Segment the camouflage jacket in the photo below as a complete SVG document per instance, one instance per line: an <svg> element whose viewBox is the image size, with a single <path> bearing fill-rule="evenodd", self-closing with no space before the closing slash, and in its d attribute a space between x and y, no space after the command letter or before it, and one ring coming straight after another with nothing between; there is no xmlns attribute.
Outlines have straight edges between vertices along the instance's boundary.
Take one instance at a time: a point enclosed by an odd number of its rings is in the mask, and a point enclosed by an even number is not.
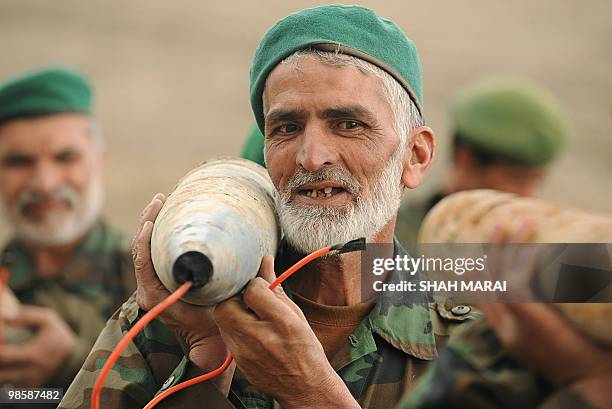
<svg viewBox="0 0 612 409"><path fill-rule="evenodd" d="M438 350L446 340L452 328L473 315L456 316L439 305L424 304L390 297L381 297L369 314L348 338L343 346L330 362L344 381L348 389L364 408L387 409L397 404L403 394L410 390L415 380L424 370L428 362L435 358ZM155 395L184 380L189 364L183 342L159 321L153 321L128 346L107 378L101 397L101 407L118 409L141 408ZM124 335L143 314L133 296L113 316L98 339L92 351L60 405L64 409L89 408L92 388L100 370L113 349ZM163 401L157 408L199 408L204 403L207 408L240 408L255 409L280 407L272 398L256 390L236 369L229 396L222 396L212 385L205 382L178 392ZM404 251L396 245L396 255ZM277 272L279 261L281 257L277 255Z"/></svg>
<svg viewBox="0 0 612 409"><path fill-rule="evenodd" d="M38 275L32 260L24 246L17 241L9 242L2 254L10 253L10 274L9 285L21 303L41 306L53 309L62 317L77 335L77 346L71 355L48 387L57 387L66 390L81 366L108 318L135 289L135 281L131 258L126 250L126 242L120 234L99 221L90 231L79 245L58 276L51 278L43 278Z"/></svg>
<svg viewBox="0 0 612 409"><path fill-rule="evenodd" d="M400 405L401 409L527 409L589 409L594 407L569 388L556 388L541 377L515 361L503 348L493 332L484 319L478 319L463 326L455 332L444 350L419 381L411 394L406 397Z"/></svg>

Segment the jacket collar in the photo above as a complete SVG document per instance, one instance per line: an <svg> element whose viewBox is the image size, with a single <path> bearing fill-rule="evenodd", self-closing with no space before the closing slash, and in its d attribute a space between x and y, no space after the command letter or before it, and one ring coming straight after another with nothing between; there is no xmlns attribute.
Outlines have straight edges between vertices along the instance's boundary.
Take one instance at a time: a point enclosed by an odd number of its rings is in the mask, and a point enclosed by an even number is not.
<svg viewBox="0 0 612 409"><path fill-rule="evenodd" d="M416 358L423 360L433 360L437 355L435 340L430 313L429 302L421 293L393 292L386 292L381 294L372 310L351 336L356 341L345 346L351 350L338 353L351 361L376 350L373 334L377 334L392 346ZM287 243L283 240L279 248L276 265L278 275L288 267L282 262L283 254L287 249ZM386 282L396 282L414 279L400 271L394 270L387 277ZM398 241L394 239L394 257L399 255L401 257L408 254ZM291 290L284 285L287 294L291 297ZM337 362L337 366L343 366L344 362Z"/></svg>
<svg viewBox="0 0 612 409"><path fill-rule="evenodd" d="M100 252L99 243L104 241L107 234L107 229L102 221L98 221L88 232L86 235L79 243L61 271L59 277L53 278L70 282L74 276L73 272L79 272L85 264L90 263ZM28 289L32 287L34 282L41 279L37 277L35 265L30 254L24 244L15 239L8 244L4 249L3 254L10 253L10 271L9 286L16 292Z"/></svg>

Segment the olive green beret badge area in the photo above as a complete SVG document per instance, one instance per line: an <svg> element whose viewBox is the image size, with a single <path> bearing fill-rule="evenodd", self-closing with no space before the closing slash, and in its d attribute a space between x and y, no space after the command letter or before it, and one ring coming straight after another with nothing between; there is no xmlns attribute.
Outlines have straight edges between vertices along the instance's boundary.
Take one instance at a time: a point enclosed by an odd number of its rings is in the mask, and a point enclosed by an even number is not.
<svg viewBox="0 0 612 409"><path fill-rule="evenodd" d="M315 48L342 52L365 60L383 69L395 78L406 90L422 114L423 99L422 94L422 69L415 44L409 39L395 23L380 17L366 7L342 5L327 5L308 9L291 14L278 22L265 34L256 51L250 73L250 94L252 108L260 130L264 130L264 121L262 95L266 80L273 68L285 58L297 51L310 48Z"/></svg>
<svg viewBox="0 0 612 409"><path fill-rule="evenodd" d="M91 113L92 91L86 79L78 72L61 67L48 67L8 80L0 85L0 123L15 119L69 112L76 112Z"/></svg>
<svg viewBox="0 0 612 409"><path fill-rule="evenodd" d="M455 98L451 111L452 128L459 140L486 154L518 164L534 166L547 164L555 158L568 137L568 123L556 99L545 90L527 80L503 78L505 79L489 79L464 90Z"/></svg>

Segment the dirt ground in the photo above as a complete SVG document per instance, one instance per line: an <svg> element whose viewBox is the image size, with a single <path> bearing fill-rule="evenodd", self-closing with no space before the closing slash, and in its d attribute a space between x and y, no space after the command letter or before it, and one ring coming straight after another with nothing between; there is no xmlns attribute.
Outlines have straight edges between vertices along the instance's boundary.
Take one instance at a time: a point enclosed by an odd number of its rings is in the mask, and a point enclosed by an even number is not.
<svg viewBox="0 0 612 409"><path fill-rule="evenodd" d="M101 0L75 1L5 0L0 3L0 79L46 64L67 64L88 73L96 89L96 115L104 131L108 152L106 215L131 235L141 209L157 191L168 192L180 176L201 161L218 155L236 155L253 120L248 97L248 70L255 47L267 28L290 12L319 3L308 1L236 1L210 2L191 0L176 2L160 0L117 1ZM611 131L612 1L545 0L516 2L480 0L462 1L358 1L397 22L418 46L423 61L426 122L437 131L440 149L433 174L417 195L432 189L442 176L447 165L448 139L446 113L448 101L458 89L480 78L495 75L515 75L530 78L550 89L560 100L572 123L573 137L563 158L556 164L541 194L545 198L612 214L612 135ZM0 240L8 235L6 225L0 223Z"/></svg>

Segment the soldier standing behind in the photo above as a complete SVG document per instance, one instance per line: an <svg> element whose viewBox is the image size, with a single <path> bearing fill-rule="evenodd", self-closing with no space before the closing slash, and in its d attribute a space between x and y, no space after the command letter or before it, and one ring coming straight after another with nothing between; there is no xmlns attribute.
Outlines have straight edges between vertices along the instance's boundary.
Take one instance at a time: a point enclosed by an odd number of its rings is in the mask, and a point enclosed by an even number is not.
<svg viewBox="0 0 612 409"><path fill-rule="evenodd" d="M57 387L66 389L79 369L108 317L135 288L131 259L125 250L123 237L100 220L103 200L102 182L105 157L100 136L91 117L91 90L86 80L78 73L61 68L47 68L9 81L0 86L0 208L12 230L13 239L2 252L2 259L11 260L9 286L23 305L16 315L10 316L5 311L3 318L9 325L33 328L33 337L22 343L1 345L0 350L0 384L21 387Z"/></svg>
<svg viewBox="0 0 612 409"><path fill-rule="evenodd" d="M544 178L551 162L557 157L562 148L568 132L565 118L554 98L535 84L522 80L498 79L484 81L463 91L456 98L451 109L452 135L452 168L445 183L437 193L420 202L409 202L402 205L398 216L396 235L400 242L408 247L416 241L421 222L430 209L448 194L469 189L494 189L530 197Z"/></svg>

